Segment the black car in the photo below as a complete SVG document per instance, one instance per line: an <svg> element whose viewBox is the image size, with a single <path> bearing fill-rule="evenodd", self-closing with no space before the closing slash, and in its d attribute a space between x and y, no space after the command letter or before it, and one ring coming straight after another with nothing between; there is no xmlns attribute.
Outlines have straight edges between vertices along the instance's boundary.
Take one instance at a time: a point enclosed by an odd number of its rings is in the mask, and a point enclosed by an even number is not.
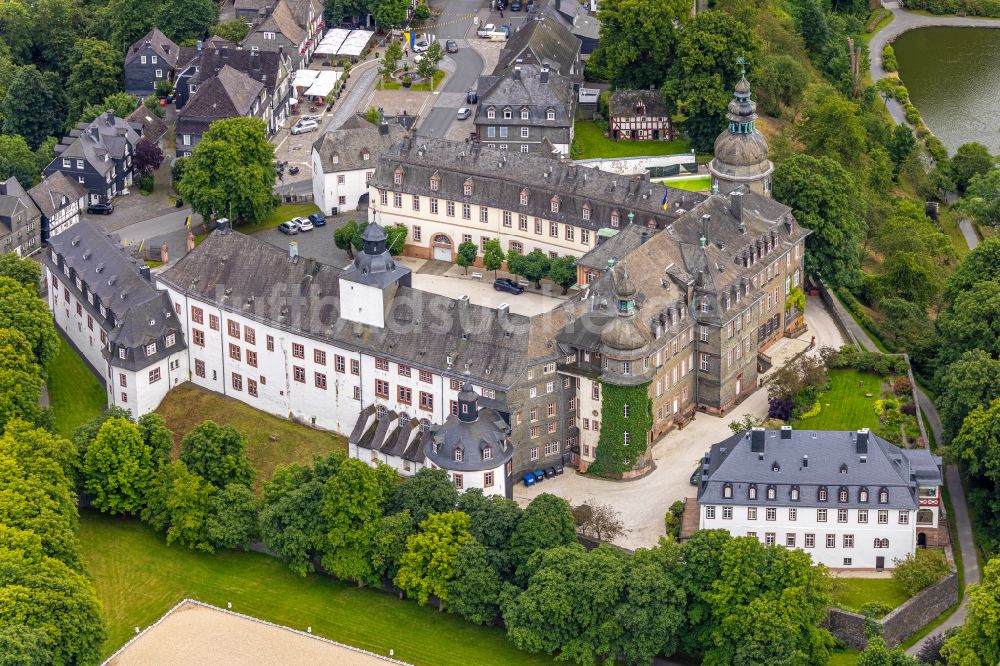
<svg viewBox="0 0 1000 666"><path fill-rule="evenodd" d="M510 10L516 12L521 11L522 7L521 2L518 0L513 0L513 1L510 6Z"/></svg>
<svg viewBox="0 0 1000 666"><path fill-rule="evenodd" d="M326 219L323 213L314 213L308 216L309 221L313 223L313 225L318 227L325 226L326 222Z"/></svg>
<svg viewBox="0 0 1000 666"><path fill-rule="evenodd" d="M92 203L87 208L87 212L90 214L100 214L109 215L113 213L115 207L110 203Z"/></svg>
<svg viewBox="0 0 1000 666"><path fill-rule="evenodd" d="M478 94L476 90L469 90L467 94L466 102L469 104L478 104Z"/></svg>
<svg viewBox="0 0 1000 666"><path fill-rule="evenodd" d="M458 43L454 40L450 39L446 41L446 51L449 53L458 53Z"/></svg>
<svg viewBox="0 0 1000 666"><path fill-rule="evenodd" d="M525 287L523 287L513 280L508 278L497 278L494 282L494 289L498 291L502 291L517 295L523 293Z"/></svg>

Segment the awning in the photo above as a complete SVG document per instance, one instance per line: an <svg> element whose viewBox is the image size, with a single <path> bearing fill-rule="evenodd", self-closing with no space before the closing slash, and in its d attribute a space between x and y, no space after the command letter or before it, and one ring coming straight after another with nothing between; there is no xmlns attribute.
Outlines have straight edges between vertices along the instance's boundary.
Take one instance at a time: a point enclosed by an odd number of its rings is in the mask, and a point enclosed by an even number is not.
<svg viewBox="0 0 1000 666"><path fill-rule="evenodd" d="M330 71L321 71L312 84L303 94L306 96L325 97L333 90L337 82L342 75L340 72Z"/></svg>

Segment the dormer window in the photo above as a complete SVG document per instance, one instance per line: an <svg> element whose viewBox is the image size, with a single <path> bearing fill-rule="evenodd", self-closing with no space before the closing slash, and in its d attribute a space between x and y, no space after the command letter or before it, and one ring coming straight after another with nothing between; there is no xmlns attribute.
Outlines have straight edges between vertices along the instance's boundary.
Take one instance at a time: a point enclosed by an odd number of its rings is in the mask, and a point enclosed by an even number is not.
<svg viewBox="0 0 1000 666"><path fill-rule="evenodd" d="M768 486L767 491L767 500L776 500L776 487L772 485L773 486Z"/></svg>
<svg viewBox="0 0 1000 666"><path fill-rule="evenodd" d="M732 498L733 491L732 484L726 483L723 488L723 497L729 499L727 498Z"/></svg>
<svg viewBox="0 0 1000 666"><path fill-rule="evenodd" d="M820 487L818 491L818 501L823 502L828 501L828 491L826 487Z"/></svg>
<svg viewBox="0 0 1000 666"><path fill-rule="evenodd" d="M589 204L585 203L582 209L582 216L583 220L591 220L591 208Z"/></svg>
<svg viewBox="0 0 1000 666"><path fill-rule="evenodd" d="M867 489L863 488L859 492L859 502L863 503L867 503L869 500L869 494Z"/></svg>
<svg viewBox="0 0 1000 666"><path fill-rule="evenodd" d="M776 460L772 465L772 472L780 472L780 466L779 464Z"/></svg>
<svg viewBox="0 0 1000 666"><path fill-rule="evenodd" d="M520 192L520 205L524 206L528 206L528 191L525 189Z"/></svg>
<svg viewBox="0 0 1000 666"><path fill-rule="evenodd" d="M505 108L503 111L503 118L506 119L511 119L512 117L512 110L509 108Z"/></svg>
<svg viewBox="0 0 1000 666"><path fill-rule="evenodd" d="M146 346L146 353L147 357L155 355L157 348L155 341Z"/></svg>
<svg viewBox="0 0 1000 666"><path fill-rule="evenodd" d="M848 472L848 467L846 463L842 463L839 469L840 474L847 474Z"/></svg>
<svg viewBox="0 0 1000 666"><path fill-rule="evenodd" d="M552 213L558 213L560 208L560 202L558 196L553 196L550 201L550 208Z"/></svg>
<svg viewBox="0 0 1000 666"><path fill-rule="evenodd" d="M169 348L170 347L172 347L175 343L175 334L168 334L165 339L165 346Z"/></svg>
<svg viewBox="0 0 1000 666"><path fill-rule="evenodd" d="M403 173L401 169L397 168L394 172L393 180L395 185L400 185L402 181L402 177Z"/></svg>
<svg viewBox="0 0 1000 666"><path fill-rule="evenodd" d="M334 164L339 164L340 160L339 159L339 155L334 153L331 157L331 162Z"/></svg>
<svg viewBox="0 0 1000 666"><path fill-rule="evenodd" d="M888 490L884 488L879 490L879 500L878 500L880 504L886 504L889 500Z"/></svg>
<svg viewBox="0 0 1000 666"><path fill-rule="evenodd" d="M555 119L555 113L554 109L549 108L551 109L547 109L546 114L546 119L550 121L556 120Z"/></svg>
<svg viewBox="0 0 1000 666"><path fill-rule="evenodd" d="M487 109L487 118L489 119L493 119L496 117L496 113L495 108L491 107Z"/></svg>
<svg viewBox="0 0 1000 666"><path fill-rule="evenodd" d="M430 187L431 191L439 191L440 180L439 176L435 175L430 178Z"/></svg>
<svg viewBox="0 0 1000 666"><path fill-rule="evenodd" d="M838 502L844 503L848 502L849 497L849 493L847 489L842 487L838 493Z"/></svg>
<svg viewBox="0 0 1000 666"><path fill-rule="evenodd" d="M790 493L790 498L794 501L798 501L800 497L800 489L797 487L792 487Z"/></svg>
<svg viewBox="0 0 1000 666"><path fill-rule="evenodd" d="M363 161L368 161L370 158L370 154L369 152L366 148L362 153L362 157Z"/></svg>
<svg viewBox="0 0 1000 666"><path fill-rule="evenodd" d="M522 120L528 120L529 118L529 112L527 108L522 108L520 112L520 116Z"/></svg>
<svg viewBox="0 0 1000 666"><path fill-rule="evenodd" d="M752 500L756 500L758 493L756 485L750 485L748 489L748 498Z"/></svg>
<svg viewBox="0 0 1000 666"><path fill-rule="evenodd" d="M459 462L463 461L464 457L464 454L461 448L456 448L454 452L454 461Z"/></svg>
<svg viewBox="0 0 1000 666"><path fill-rule="evenodd" d="M461 406L461 413L463 414L467 414L468 412L468 404L464 403Z"/></svg>
<svg viewBox="0 0 1000 666"><path fill-rule="evenodd" d="M486 460L492 460L493 456L492 455L492 448L490 447L485 447L483 451L483 459Z"/></svg>
<svg viewBox="0 0 1000 666"><path fill-rule="evenodd" d="M611 227L619 227L620 221L620 217L618 211L612 211L611 216Z"/></svg>
<svg viewBox="0 0 1000 666"><path fill-rule="evenodd" d="M432 448L434 452L435 453L439 453L440 447L440 442L436 440L435 439L432 443Z"/></svg>
<svg viewBox="0 0 1000 666"><path fill-rule="evenodd" d="M126 357L126 350L124 347L120 347L119 350L119 358L124 360Z"/></svg>
<svg viewBox="0 0 1000 666"><path fill-rule="evenodd" d="M464 196L471 196L473 192L473 184L470 178L464 182L463 191Z"/></svg>

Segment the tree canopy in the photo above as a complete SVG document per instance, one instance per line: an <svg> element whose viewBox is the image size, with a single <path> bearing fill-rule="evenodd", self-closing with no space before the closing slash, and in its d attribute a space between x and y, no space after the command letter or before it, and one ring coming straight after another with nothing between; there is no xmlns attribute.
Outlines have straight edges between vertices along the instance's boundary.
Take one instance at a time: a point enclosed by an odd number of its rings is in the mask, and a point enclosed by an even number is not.
<svg viewBox="0 0 1000 666"><path fill-rule="evenodd" d="M470 519L466 513L454 510L433 514L419 524L419 531L408 538L406 551L401 558L399 570L393 582L409 596L416 598L421 605L426 604L431 596L438 597L439 609L444 609L449 601L449 587L455 575L455 564L464 545L473 538L469 534Z"/></svg>
<svg viewBox="0 0 1000 666"><path fill-rule="evenodd" d="M246 443L244 435L231 426L218 424L212 421L206 420L188 433L182 440L180 458L191 472L199 475L216 488L221 488L231 483L236 483L248 486L252 483L254 474L252 465L246 455Z"/></svg>
<svg viewBox="0 0 1000 666"><path fill-rule="evenodd" d="M942 652L949 664L983 665L1000 663L1000 580L1000 558L994 558L987 563L983 570L981 582L968 588L967 593L969 599L965 623L956 633L946 639Z"/></svg>
<svg viewBox="0 0 1000 666"><path fill-rule="evenodd" d="M599 6L600 34L599 45L587 67L598 67L617 88L644 89L662 86L664 74L670 67L677 48L678 32L677 26L690 18L690 5L682 0L673 0L651 4L642 0L605 0Z"/></svg>
<svg viewBox="0 0 1000 666"><path fill-rule="evenodd" d="M138 513L145 504L146 496L154 473L151 449L143 440L140 428L127 419L115 417L108 420L102 425L93 442L89 445L83 462L84 488L92 498L92 506L111 515Z"/></svg>

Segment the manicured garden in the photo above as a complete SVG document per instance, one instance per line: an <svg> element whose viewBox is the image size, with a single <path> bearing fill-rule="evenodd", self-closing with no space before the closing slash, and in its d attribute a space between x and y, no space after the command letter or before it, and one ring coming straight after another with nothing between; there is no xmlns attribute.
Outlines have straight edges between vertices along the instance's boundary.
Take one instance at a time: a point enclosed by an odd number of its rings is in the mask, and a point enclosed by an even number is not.
<svg viewBox="0 0 1000 666"><path fill-rule="evenodd" d="M578 154L574 154L574 159L650 156L689 153L690 149L688 142L682 138L671 141L615 141L604 136L604 128L592 121L576 121L574 127L574 145L579 150Z"/></svg>
<svg viewBox="0 0 1000 666"><path fill-rule="evenodd" d="M82 359L64 338L60 335L60 350L50 366L47 381L54 428L57 434L69 437L77 427L92 420L105 408L107 401L105 389Z"/></svg>
<svg viewBox="0 0 1000 666"><path fill-rule="evenodd" d="M283 222L296 217L307 217L311 214L321 212L319 208L313 203L297 203L293 204L283 204L278 206L273 212L258 223L236 227L236 230L246 234L252 234L268 230L275 228Z"/></svg>
<svg viewBox="0 0 1000 666"><path fill-rule="evenodd" d="M855 430L865 427L874 429L880 424L874 408L876 400L880 398L882 378L876 375L848 369L829 371L829 389L819 395L821 410L817 415L807 418L800 418L793 423L793 427L814 430Z"/></svg>
<svg viewBox="0 0 1000 666"><path fill-rule="evenodd" d="M867 604L874 603L884 604L893 609L899 606L909 598L900 582L893 578L838 578L833 579L832 595L834 604L849 611L858 612Z"/></svg>
<svg viewBox="0 0 1000 666"><path fill-rule="evenodd" d="M174 434L174 456L179 455L181 438L206 419L211 419L220 424L233 426L246 437L248 456L256 472L254 490L260 492L263 483L271 478L276 466L291 463L310 463L315 455L324 455L337 450L346 451L346 440L338 434L323 431L260 411L240 401L185 383L171 390L156 411L166 420L166 425Z"/></svg>
<svg viewBox="0 0 1000 666"><path fill-rule="evenodd" d="M521 652L508 642L503 630L477 626L456 615L444 614L375 590L357 588L317 574L303 578L291 572L283 562L263 554L226 551L207 554L165 545L162 535L142 523L84 511L79 519L83 558L93 579L108 627L103 653L107 657L134 635L134 626L146 627L186 596L225 608L230 601L235 611L301 630L311 626L314 634L385 655L392 649L396 658L415 664L468 664L472 663L537 664L550 662L550 658Z"/></svg>

